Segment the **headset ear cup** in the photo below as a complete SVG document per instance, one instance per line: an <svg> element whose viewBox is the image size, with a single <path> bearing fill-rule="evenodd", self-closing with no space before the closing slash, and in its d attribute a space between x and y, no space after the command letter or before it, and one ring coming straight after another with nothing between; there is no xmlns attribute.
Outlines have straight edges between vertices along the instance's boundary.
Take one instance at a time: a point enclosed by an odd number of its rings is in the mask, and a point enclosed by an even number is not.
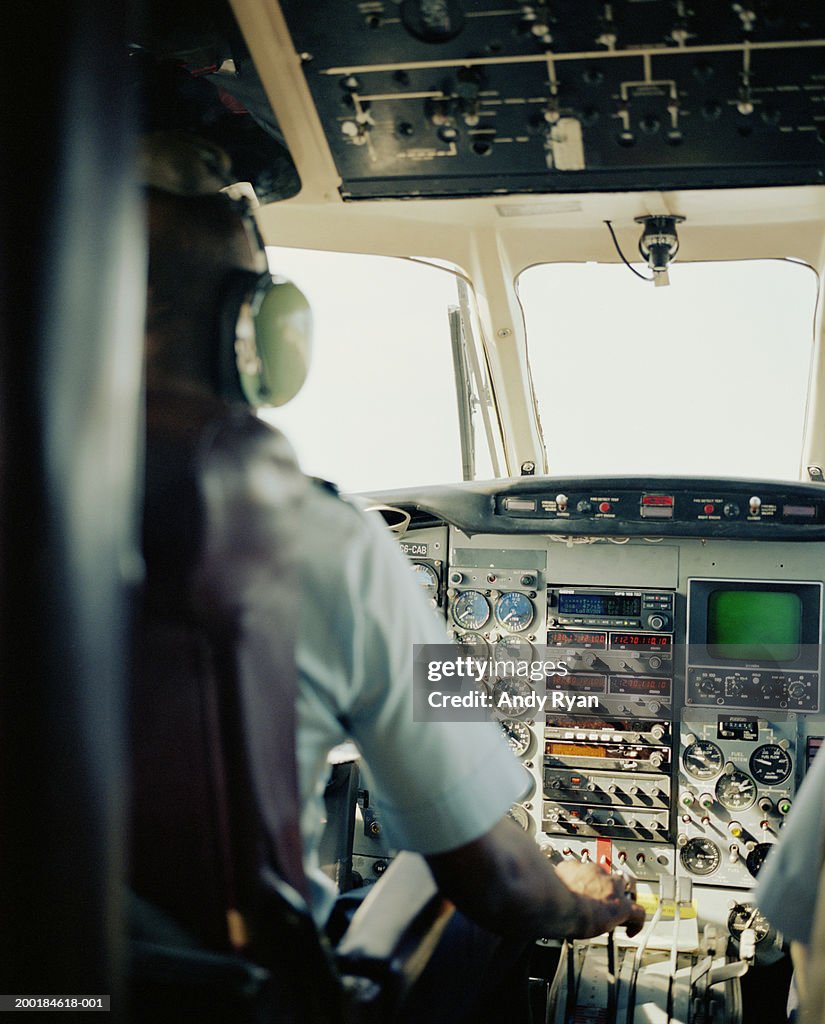
<svg viewBox="0 0 825 1024"><path fill-rule="evenodd" d="M254 319L251 308L261 275L245 271L233 271L225 280L220 293L216 320L217 337L213 355L213 362L216 387L221 397L230 402L247 402L248 398L242 385L238 367L238 342L240 337L243 350L248 357L250 346L254 349Z"/></svg>
<svg viewBox="0 0 825 1024"><path fill-rule="evenodd" d="M252 303L257 364L243 338L238 348L238 373L241 386L247 399L252 405L283 406L298 393L308 374L311 354L312 318L310 306L302 292L290 281L270 281L260 288Z"/></svg>

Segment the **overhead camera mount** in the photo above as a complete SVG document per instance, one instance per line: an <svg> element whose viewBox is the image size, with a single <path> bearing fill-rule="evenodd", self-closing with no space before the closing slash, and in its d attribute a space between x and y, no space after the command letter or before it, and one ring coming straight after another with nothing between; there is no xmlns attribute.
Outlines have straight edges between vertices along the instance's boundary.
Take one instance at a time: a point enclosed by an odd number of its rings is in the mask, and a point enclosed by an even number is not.
<svg viewBox="0 0 825 1024"><path fill-rule="evenodd" d="M635 222L643 224L644 228L639 243L639 251L653 273L653 281L656 286L669 285L668 267L675 258L679 248L679 241L675 225L684 221L684 217L676 215L647 215L635 218Z"/></svg>

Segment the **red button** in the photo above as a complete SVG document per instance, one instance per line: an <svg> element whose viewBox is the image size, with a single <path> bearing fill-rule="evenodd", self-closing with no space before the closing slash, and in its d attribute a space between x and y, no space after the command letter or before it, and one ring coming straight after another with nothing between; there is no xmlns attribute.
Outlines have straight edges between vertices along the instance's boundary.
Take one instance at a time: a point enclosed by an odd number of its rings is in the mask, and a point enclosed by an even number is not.
<svg viewBox="0 0 825 1024"><path fill-rule="evenodd" d="M611 506L609 502L603 501L598 505L600 513L606 513L611 510Z"/></svg>
<svg viewBox="0 0 825 1024"><path fill-rule="evenodd" d="M709 503L704 505L704 513L709 515L714 513L715 509L715 505Z"/></svg>

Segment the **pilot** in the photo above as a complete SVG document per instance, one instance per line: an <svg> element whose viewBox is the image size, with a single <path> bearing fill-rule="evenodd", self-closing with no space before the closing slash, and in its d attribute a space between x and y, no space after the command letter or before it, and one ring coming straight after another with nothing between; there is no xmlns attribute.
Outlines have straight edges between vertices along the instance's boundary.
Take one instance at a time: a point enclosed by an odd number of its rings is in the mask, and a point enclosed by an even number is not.
<svg viewBox="0 0 825 1024"><path fill-rule="evenodd" d="M801 1003L805 1013L803 1020L820 1020L825 1002L825 980L815 958L820 955L825 932L825 901L823 855L825 848L825 812L822 807L825 788L825 753L818 752L797 793L795 802L776 843L760 872L754 898L762 912L790 943L794 970L788 1007L791 1012Z"/></svg>
<svg viewBox="0 0 825 1024"><path fill-rule="evenodd" d="M370 771L384 823L395 846L423 853L440 887L459 910L445 939L450 957L434 958L431 1005L418 1004L419 1019L460 1021L464 1012L479 1021L461 964L478 984L500 945L499 936L514 936L522 952L536 936L592 937L625 923L631 933L640 929L645 914L622 879L592 865L569 861L554 868L538 847L505 813L524 790L523 770L492 723L420 722L412 720L412 644L447 642L446 635L384 525L314 482L308 488L301 517L302 536L298 553L302 591L296 653L298 679L296 736L304 867L311 886L311 909L318 926L323 928L337 895L318 863L328 751L349 738L355 742ZM215 301L234 272L265 270L265 255L252 220L241 202L216 193L232 181L227 155L202 138L170 132L146 138L141 169L148 196L149 280L146 328L147 402L165 401L185 410L194 399L209 404L217 417L228 413L209 346L215 334ZM235 347L243 356L249 338L238 338ZM453 1001L443 983L447 980L457 990ZM151 452L153 436L150 418L147 443ZM294 391L296 382L286 381L283 391ZM420 991L427 993L426 973Z"/></svg>

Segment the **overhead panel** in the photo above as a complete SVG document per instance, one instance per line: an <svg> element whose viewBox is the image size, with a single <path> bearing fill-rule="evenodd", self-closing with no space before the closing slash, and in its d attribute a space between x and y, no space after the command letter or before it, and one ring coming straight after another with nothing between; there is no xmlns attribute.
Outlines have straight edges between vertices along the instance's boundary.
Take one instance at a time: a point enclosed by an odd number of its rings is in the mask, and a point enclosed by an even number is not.
<svg viewBox="0 0 825 1024"><path fill-rule="evenodd" d="M282 0L282 6L348 199L393 197L486 195L495 193L648 190L822 183L825 179L825 5L809 0L729 3L718 0L551 0L533 3L493 0Z"/></svg>

